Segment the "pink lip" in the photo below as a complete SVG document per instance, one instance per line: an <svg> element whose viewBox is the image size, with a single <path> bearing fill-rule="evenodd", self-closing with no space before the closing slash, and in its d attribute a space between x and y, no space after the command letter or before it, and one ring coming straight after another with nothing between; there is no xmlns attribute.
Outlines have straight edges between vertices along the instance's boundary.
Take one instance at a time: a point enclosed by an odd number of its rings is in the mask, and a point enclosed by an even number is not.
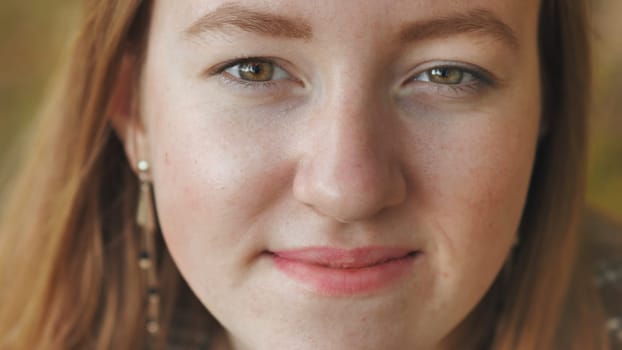
<svg viewBox="0 0 622 350"><path fill-rule="evenodd" d="M289 277L303 284L319 294L329 296L341 296L369 294L390 286L407 276L420 253L411 249L387 247L366 247L349 250L321 247L313 247L298 249L272 252L271 256L277 268Z"/></svg>

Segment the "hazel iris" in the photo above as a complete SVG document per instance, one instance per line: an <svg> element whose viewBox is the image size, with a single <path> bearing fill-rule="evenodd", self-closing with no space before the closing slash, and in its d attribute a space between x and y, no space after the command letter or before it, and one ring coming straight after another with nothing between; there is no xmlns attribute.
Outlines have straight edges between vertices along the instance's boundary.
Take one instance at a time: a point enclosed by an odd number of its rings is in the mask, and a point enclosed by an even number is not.
<svg viewBox="0 0 622 350"><path fill-rule="evenodd" d="M448 67L443 67L439 68L434 68L429 71L428 76L430 81L435 83L442 84L460 84L464 77L464 72L459 69Z"/></svg>
<svg viewBox="0 0 622 350"><path fill-rule="evenodd" d="M259 82L268 81L272 79L274 74L274 64L267 62L254 61L248 62L240 63L238 67L238 72L241 79L249 81Z"/></svg>

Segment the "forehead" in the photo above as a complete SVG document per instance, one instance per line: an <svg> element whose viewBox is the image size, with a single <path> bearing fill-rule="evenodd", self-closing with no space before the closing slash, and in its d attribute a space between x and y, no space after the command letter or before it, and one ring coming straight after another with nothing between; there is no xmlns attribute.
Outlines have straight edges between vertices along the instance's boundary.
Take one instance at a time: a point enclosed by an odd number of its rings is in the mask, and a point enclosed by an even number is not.
<svg viewBox="0 0 622 350"><path fill-rule="evenodd" d="M393 0L376 1L344 0L335 1L331 0L322 1L296 0L239 0L235 1L225 0L185 0L181 2L173 0L158 0L155 7L153 24L157 28L162 26L181 33L186 31L201 18L210 14L223 14L222 8L246 9L256 13L280 15L309 27L313 38L330 40L340 37L334 34L346 34L350 37L359 38L374 36L382 38L398 34L405 24L415 23L432 19L460 16L468 17L475 13L487 13L515 32L520 41L533 38L536 30L539 0ZM236 17L234 13L228 12L225 16Z"/></svg>

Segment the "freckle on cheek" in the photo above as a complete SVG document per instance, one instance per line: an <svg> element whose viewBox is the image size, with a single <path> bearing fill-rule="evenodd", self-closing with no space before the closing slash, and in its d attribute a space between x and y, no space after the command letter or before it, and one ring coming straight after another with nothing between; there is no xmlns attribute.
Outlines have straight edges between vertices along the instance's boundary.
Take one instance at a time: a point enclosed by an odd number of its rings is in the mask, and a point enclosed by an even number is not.
<svg viewBox="0 0 622 350"><path fill-rule="evenodd" d="M183 189L183 192L186 196L192 194L192 188L190 187L186 187L186 185Z"/></svg>

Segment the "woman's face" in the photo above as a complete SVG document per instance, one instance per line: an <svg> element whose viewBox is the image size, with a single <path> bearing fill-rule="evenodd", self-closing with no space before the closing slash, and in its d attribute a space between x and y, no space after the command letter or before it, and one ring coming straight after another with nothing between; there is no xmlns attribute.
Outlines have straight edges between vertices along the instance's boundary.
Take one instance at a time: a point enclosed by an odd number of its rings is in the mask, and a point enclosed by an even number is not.
<svg viewBox="0 0 622 350"><path fill-rule="evenodd" d="M540 121L540 95L537 38L538 2L513 0L319 1L297 0L184 1L156 0L141 84L141 112L145 127L132 142L141 145L131 157L150 160L160 225L171 254L194 293L223 326L234 349L438 349L483 296L501 268L516 236L529 182Z"/></svg>

